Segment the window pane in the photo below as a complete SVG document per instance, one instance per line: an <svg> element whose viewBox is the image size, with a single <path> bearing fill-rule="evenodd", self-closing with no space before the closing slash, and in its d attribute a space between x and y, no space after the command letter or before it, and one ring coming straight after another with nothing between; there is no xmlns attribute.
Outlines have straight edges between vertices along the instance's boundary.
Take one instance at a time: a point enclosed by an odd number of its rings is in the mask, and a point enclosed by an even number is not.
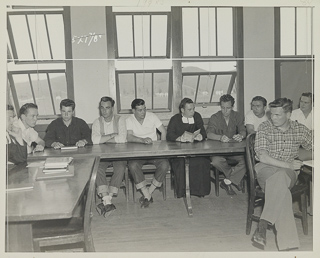
<svg viewBox="0 0 320 258"><path fill-rule="evenodd" d="M118 43L118 53L119 57L133 57L133 45L132 24L132 16L130 15L122 15L120 16L116 16L117 39Z"/></svg>
<svg viewBox="0 0 320 258"><path fill-rule="evenodd" d="M60 104L61 100L67 98L67 87L66 78L64 73L49 73L49 77L52 90L53 97L55 108L56 114L59 114L60 110Z"/></svg>
<svg viewBox="0 0 320 258"><path fill-rule="evenodd" d="M201 75L200 78L199 87L197 95L196 103L209 103L213 85L215 76L213 75Z"/></svg>
<svg viewBox="0 0 320 258"><path fill-rule="evenodd" d="M17 51L18 59L22 60L25 59L33 59L32 50L30 42L29 37L26 21L26 19L24 15L11 15L9 16L11 27L12 27L13 35L15 46Z"/></svg>
<svg viewBox="0 0 320 258"><path fill-rule="evenodd" d="M281 20L280 24L281 38L280 36L281 44L281 55L295 55L295 9L293 8L280 8L280 20Z"/></svg>
<svg viewBox="0 0 320 258"><path fill-rule="evenodd" d="M47 36L47 33L44 20L44 15L27 15L30 28L30 32L31 36L36 59L51 59Z"/></svg>
<svg viewBox="0 0 320 258"><path fill-rule="evenodd" d="M218 47L218 51L217 55L222 56L233 56L233 21L232 8L217 8L217 29Z"/></svg>
<svg viewBox="0 0 320 258"><path fill-rule="evenodd" d="M118 74L119 84L120 97L121 105L121 109L130 109L131 111L131 103L135 98L134 75L132 74Z"/></svg>
<svg viewBox="0 0 320 258"><path fill-rule="evenodd" d="M183 56L199 56L199 46L198 37L199 39L198 30L198 8L182 8L182 21L183 43Z"/></svg>
<svg viewBox="0 0 320 258"><path fill-rule="evenodd" d="M154 107L155 109L160 108L168 108L169 100L168 98L169 94L169 73L154 73Z"/></svg>
<svg viewBox="0 0 320 258"><path fill-rule="evenodd" d="M216 40L215 19L215 8L200 8L200 33L201 41L200 39L201 47L201 56L215 56L216 54Z"/></svg>
<svg viewBox="0 0 320 258"><path fill-rule="evenodd" d="M228 90L231 78L231 75L217 75L216 85L214 91L212 99L212 102L219 102L220 96L221 96L228 93L227 90Z"/></svg>
<svg viewBox="0 0 320 258"><path fill-rule="evenodd" d="M135 56L150 56L150 16L148 15L134 15L134 30L135 50Z"/></svg>
<svg viewBox="0 0 320 258"><path fill-rule="evenodd" d="M49 87L47 77L45 73L41 73L39 74L31 74L31 77L34 93L36 100L36 104L38 105L38 109L39 115L52 115L54 114L53 109L50 92L49 91Z"/></svg>
<svg viewBox="0 0 320 258"><path fill-rule="evenodd" d="M17 93L17 97L19 101L20 106L21 106L26 103L34 103L34 100L32 95L30 83L28 77L28 75L24 74L14 74L13 77L14 85Z"/></svg>
<svg viewBox="0 0 320 258"><path fill-rule="evenodd" d="M311 8L297 8L297 55L311 55Z"/></svg>
<svg viewBox="0 0 320 258"><path fill-rule="evenodd" d="M152 36L151 40L152 48L152 56L166 56L167 40L167 16L161 15L153 15L152 18L152 24L151 22L152 28Z"/></svg>
<svg viewBox="0 0 320 258"><path fill-rule="evenodd" d="M182 65L182 73L191 72L236 72L236 61L226 61L222 62L183 62Z"/></svg>
<svg viewBox="0 0 320 258"><path fill-rule="evenodd" d="M58 59L62 60L65 59L65 46L64 27L62 15L46 15L49 33L50 40L53 56L54 59Z"/></svg>
<svg viewBox="0 0 320 258"><path fill-rule="evenodd" d="M145 100L145 104L147 108L148 109L152 109L152 77L151 73L137 73L136 77L137 87L137 98L140 98Z"/></svg>
<svg viewBox="0 0 320 258"><path fill-rule="evenodd" d="M197 86L198 76L194 75L196 76L183 76L182 89L182 94L183 98L187 97L193 100L195 99L196 88Z"/></svg>

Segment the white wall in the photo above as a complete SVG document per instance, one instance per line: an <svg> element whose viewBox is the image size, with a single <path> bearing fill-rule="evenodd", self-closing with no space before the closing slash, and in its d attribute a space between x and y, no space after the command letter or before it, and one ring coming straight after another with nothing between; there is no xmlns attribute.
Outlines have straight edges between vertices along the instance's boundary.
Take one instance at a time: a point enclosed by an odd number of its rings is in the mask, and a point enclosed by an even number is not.
<svg viewBox="0 0 320 258"><path fill-rule="evenodd" d="M247 8L243 8L244 43L244 54L245 58L244 65L244 101L245 113L250 110L250 103L253 97L259 95L265 97L268 102L273 101L275 96L275 78L274 74L275 70L273 56L274 58L274 8L269 8L265 7L261 8L255 8L249 7Z"/></svg>

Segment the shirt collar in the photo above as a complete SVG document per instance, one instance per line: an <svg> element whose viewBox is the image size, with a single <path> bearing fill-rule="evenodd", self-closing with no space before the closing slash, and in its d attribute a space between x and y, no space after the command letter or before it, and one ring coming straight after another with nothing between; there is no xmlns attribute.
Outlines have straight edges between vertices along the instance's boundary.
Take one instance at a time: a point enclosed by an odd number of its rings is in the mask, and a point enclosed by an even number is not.
<svg viewBox="0 0 320 258"><path fill-rule="evenodd" d="M183 123L194 124L194 117L189 118L185 117L182 115L182 121Z"/></svg>

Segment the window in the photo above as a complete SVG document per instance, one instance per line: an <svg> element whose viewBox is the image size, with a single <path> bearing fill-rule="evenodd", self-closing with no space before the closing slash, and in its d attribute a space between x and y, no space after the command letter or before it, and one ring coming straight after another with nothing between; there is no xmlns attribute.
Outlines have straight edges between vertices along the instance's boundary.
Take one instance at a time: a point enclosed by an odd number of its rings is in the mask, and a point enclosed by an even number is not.
<svg viewBox="0 0 320 258"><path fill-rule="evenodd" d="M312 53L312 28L311 24L312 20L312 8L308 7L280 7L280 46L281 56L306 56L306 55L310 56Z"/></svg>
<svg viewBox="0 0 320 258"><path fill-rule="evenodd" d="M147 109L156 112L167 112L171 110L172 100L172 64L170 58L171 19L170 12L166 10L150 11L146 12L143 8L124 8L119 7L113 8L115 37L115 75L117 95L117 105L119 113L129 113L131 110L131 103L133 99L140 98L145 100Z"/></svg>
<svg viewBox="0 0 320 258"><path fill-rule="evenodd" d="M39 108L39 118L51 118L59 113L59 104L61 100L68 97L68 86L73 88L73 86L67 83L66 67L65 26L65 22L67 18L66 13L62 7L45 7L45 9L39 7L34 9L26 7L13 6L8 8L7 16L8 44L8 60L7 64L9 85L10 89L9 95L12 103L17 111L24 104L30 102L37 104Z"/></svg>

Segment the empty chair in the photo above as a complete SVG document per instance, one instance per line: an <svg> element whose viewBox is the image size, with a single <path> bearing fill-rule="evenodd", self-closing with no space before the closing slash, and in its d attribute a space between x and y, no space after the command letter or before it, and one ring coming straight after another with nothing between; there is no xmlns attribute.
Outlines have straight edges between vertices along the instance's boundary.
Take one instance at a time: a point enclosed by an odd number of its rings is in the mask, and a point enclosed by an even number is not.
<svg viewBox="0 0 320 258"><path fill-rule="evenodd" d="M255 140L255 133L251 134L247 137L246 148L246 156L248 169L249 185L249 198L247 218L246 229L246 234L249 235L251 231L252 221L259 221L259 217L253 213L256 206L263 205L264 197L264 193L258 184L256 175L255 166L257 162L255 158L254 146ZM290 189L293 197L294 196L300 197L301 205L301 211L295 213L294 215L302 219L303 232L306 236L308 234L307 213L307 206L306 195L308 187L307 183L302 179L304 178L299 177L295 185Z"/></svg>
<svg viewBox="0 0 320 258"><path fill-rule="evenodd" d="M94 200L95 190L95 184L98 166L99 164L100 158L96 157L90 178L88 184L86 188L87 189L83 197L83 205L81 209L81 213L79 217L73 217L70 219L52 220L42 221L38 222L33 225L33 242L35 251L41 251L41 247L62 245L69 244L82 243L85 252L94 252L95 250L91 232L92 205L92 201Z"/></svg>

